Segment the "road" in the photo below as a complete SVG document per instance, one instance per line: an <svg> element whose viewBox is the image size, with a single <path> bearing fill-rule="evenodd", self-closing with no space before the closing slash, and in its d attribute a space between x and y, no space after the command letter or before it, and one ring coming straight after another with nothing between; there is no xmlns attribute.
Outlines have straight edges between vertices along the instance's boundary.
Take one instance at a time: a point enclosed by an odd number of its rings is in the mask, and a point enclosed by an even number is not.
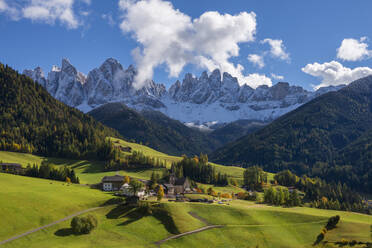
<svg viewBox="0 0 372 248"><path fill-rule="evenodd" d="M21 234L5 240L4 241L0 241L0 245L7 243L20 238L28 235L41 230L47 228L65 221L79 215L89 212L97 210L102 208L104 207L94 207L96 208L92 208L81 211L68 216L62 219L58 220L46 225L36 228Z"/></svg>
<svg viewBox="0 0 372 248"><path fill-rule="evenodd" d="M220 228L224 226L222 225L210 225L191 231L182 233L177 235L171 236L162 240L155 242L155 244L159 246L163 243L169 240L179 238L183 236L189 235L200 232L211 229L216 228Z"/></svg>

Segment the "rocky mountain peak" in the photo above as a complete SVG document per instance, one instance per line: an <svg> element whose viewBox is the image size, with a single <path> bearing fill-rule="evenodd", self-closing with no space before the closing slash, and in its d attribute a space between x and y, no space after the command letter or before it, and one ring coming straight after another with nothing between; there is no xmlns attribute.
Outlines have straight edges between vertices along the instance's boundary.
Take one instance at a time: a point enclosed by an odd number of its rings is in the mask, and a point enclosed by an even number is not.
<svg viewBox="0 0 372 248"><path fill-rule="evenodd" d="M25 70L24 69L23 74L31 78L36 81L40 84L45 87L46 86L46 82L43 70L42 71L41 67L37 67L33 70Z"/></svg>
<svg viewBox="0 0 372 248"><path fill-rule="evenodd" d="M25 70L24 74L32 78L43 86L57 99L71 106L76 107L85 112L109 102L121 102L138 110L148 109L160 111L172 118L182 121L202 124L219 122L224 123L242 119L254 119L264 121L272 120L310 100L319 95L340 88L336 87L322 88L315 92L309 92L298 86L292 86L285 82L280 82L273 86L262 85L254 89L245 84L241 86L236 78L225 72L221 75L221 71L217 69L210 73L204 72L198 77L190 73L185 74L182 84L178 79L167 91L163 84L158 84L151 80L139 90L133 86L137 70L132 64L126 69L115 59L109 58L100 66L89 72L87 77L76 69L67 59L63 59L61 68L54 66L46 79L40 67L33 70Z"/></svg>

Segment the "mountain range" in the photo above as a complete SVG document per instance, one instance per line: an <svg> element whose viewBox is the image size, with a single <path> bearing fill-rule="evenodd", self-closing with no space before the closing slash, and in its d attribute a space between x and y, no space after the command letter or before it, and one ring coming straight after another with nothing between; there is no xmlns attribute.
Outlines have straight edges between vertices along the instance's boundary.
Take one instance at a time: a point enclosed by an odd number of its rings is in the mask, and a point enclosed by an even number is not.
<svg viewBox="0 0 372 248"><path fill-rule="evenodd" d="M273 172L288 169L294 171L299 175L303 174L320 177L335 182L344 182L361 191L372 193L372 164L372 75L355 81L342 89L335 92L330 92L314 99L293 111L281 117L259 130L225 146L210 155L211 161L227 164L235 164L243 166L259 165L265 169Z"/></svg>
<svg viewBox="0 0 372 248"><path fill-rule="evenodd" d="M46 77L41 68L37 67L33 70L25 70L23 73L45 87L49 93L57 99L84 112L87 112L104 104L114 102L121 102L136 110L156 110L189 126L196 127L210 127L216 124L228 123L239 120L255 120L269 122L324 93L342 88L344 86L321 88L314 92L306 90L298 86L291 86L287 83L280 82L271 87L263 85L254 89L245 84L241 86L237 79L226 72L222 74L217 68L209 75L204 71L199 78L187 73L182 82L177 81L167 90L163 84L158 84L150 79L142 89L135 89L134 82L137 71L134 66L130 66L126 69L115 59L109 58L101 66L90 71L87 76L77 70L67 59L62 59L62 67L54 66Z"/></svg>

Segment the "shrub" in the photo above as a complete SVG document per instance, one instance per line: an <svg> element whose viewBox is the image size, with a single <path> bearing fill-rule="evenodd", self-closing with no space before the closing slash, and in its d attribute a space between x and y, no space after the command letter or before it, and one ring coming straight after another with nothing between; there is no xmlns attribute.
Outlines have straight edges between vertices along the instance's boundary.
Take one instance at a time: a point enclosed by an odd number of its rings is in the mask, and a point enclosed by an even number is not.
<svg viewBox="0 0 372 248"><path fill-rule="evenodd" d="M340 217L341 216L338 215L330 217L325 227L326 227L327 230L330 230L335 228L340 219Z"/></svg>
<svg viewBox="0 0 372 248"><path fill-rule="evenodd" d="M96 228L98 223L96 218L92 215L89 215L85 217L79 217L77 216L72 219L71 223L71 227L74 233L77 234L88 234L95 228Z"/></svg>
<svg viewBox="0 0 372 248"><path fill-rule="evenodd" d="M324 239L325 236L322 231L317 237L316 240L313 245L314 245L314 246L318 244Z"/></svg>

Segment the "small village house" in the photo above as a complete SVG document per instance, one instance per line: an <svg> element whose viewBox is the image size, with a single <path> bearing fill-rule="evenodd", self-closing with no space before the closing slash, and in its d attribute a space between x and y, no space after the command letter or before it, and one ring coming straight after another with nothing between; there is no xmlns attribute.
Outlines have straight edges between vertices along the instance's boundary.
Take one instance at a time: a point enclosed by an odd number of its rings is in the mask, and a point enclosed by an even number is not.
<svg viewBox="0 0 372 248"><path fill-rule="evenodd" d="M102 178L102 190L105 191L119 191L120 189L124 183L124 176L116 175L114 176L106 176Z"/></svg>
<svg viewBox="0 0 372 248"><path fill-rule="evenodd" d="M124 196L134 196L134 192L132 191L132 187L128 184L126 183L121 186L120 190ZM140 198L144 198L146 195L145 188L140 189L137 193L136 191L135 197L136 196Z"/></svg>

